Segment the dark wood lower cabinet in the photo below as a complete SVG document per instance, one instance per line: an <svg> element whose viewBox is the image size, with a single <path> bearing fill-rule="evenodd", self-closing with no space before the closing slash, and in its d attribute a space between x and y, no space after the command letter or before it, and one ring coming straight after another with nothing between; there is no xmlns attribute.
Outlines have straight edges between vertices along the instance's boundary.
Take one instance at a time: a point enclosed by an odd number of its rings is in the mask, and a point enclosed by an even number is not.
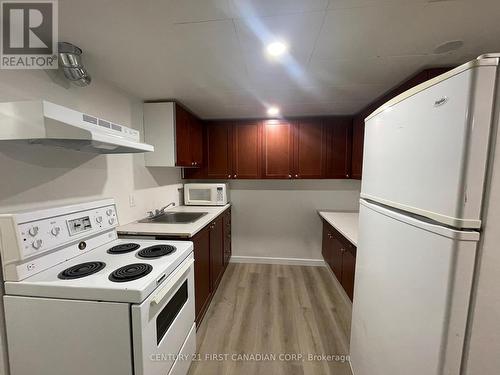
<svg viewBox="0 0 500 375"><path fill-rule="evenodd" d="M202 230L191 239L194 245L194 255L195 261L194 265L195 295L195 310L196 322L200 321L209 305L211 292L210 275L210 230Z"/></svg>
<svg viewBox="0 0 500 375"><path fill-rule="evenodd" d="M198 328L207 310L221 280L231 256L231 210L227 209L213 221L191 238L183 238L167 236L155 236L159 240L181 240L192 241L194 246L194 257L195 261L194 265L195 293L195 321Z"/></svg>
<svg viewBox="0 0 500 375"><path fill-rule="evenodd" d="M225 268L228 264L232 254L231 233L231 209L228 209L224 214L222 220L223 218L223 224L224 228L223 230L224 238L223 243L224 241L224 266Z"/></svg>
<svg viewBox="0 0 500 375"><path fill-rule="evenodd" d="M323 230L322 253L325 261L329 266L344 289L349 298L353 301L356 253L356 247L340 233L328 223L323 220Z"/></svg>
<svg viewBox="0 0 500 375"><path fill-rule="evenodd" d="M209 227L210 233L210 280L212 291L215 291L219 283L223 273L224 269L224 254L223 231L223 221L222 217L218 217L215 221L211 223Z"/></svg>

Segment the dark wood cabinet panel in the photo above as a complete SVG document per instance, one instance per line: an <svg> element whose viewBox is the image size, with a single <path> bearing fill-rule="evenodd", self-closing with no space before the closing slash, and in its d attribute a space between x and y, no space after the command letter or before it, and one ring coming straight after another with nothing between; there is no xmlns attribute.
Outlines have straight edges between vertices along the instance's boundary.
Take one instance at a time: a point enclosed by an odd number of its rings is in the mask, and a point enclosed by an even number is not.
<svg viewBox="0 0 500 375"><path fill-rule="evenodd" d="M330 118L325 120L325 124L327 136L326 177L337 179L351 178L351 162L352 140L352 118L348 117L339 117L337 118Z"/></svg>
<svg viewBox="0 0 500 375"><path fill-rule="evenodd" d="M175 132L176 144L176 166L192 166L192 161L190 147L190 137L191 129L189 117L189 113L185 109L180 106L176 104L175 107Z"/></svg>
<svg viewBox="0 0 500 375"><path fill-rule="evenodd" d="M180 241L184 240L193 242L194 250L194 256L195 306L196 326L199 326L210 304L212 298L219 284L231 256L231 212L229 208L213 221L191 238L181 238L173 236L154 236L158 240L173 240Z"/></svg>
<svg viewBox="0 0 500 375"><path fill-rule="evenodd" d="M223 238L224 246L224 266L225 268L228 264L230 260L232 253L231 229L231 209L229 209L224 213L223 218L223 230L224 240Z"/></svg>
<svg viewBox="0 0 500 375"><path fill-rule="evenodd" d="M263 122L263 170L263 178L292 178L293 156L293 126L291 122L275 120L269 120Z"/></svg>
<svg viewBox="0 0 500 375"><path fill-rule="evenodd" d="M352 302L354 287L355 264L356 256L356 247L333 227L325 221L323 221L322 254L325 261L332 270L335 276L345 291Z"/></svg>
<svg viewBox="0 0 500 375"><path fill-rule="evenodd" d="M208 178L227 179L231 173L231 129L232 127L230 123L221 122L223 123L216 123L208 125L206 129L206 145L207 149L206 162L206 174Z"/></svg>
<svg viewBox="0 0 500 375"><path fill-rule="evenodd" d="M207 227L192 238L194 249L194 257L195 261L194 265L195 295L195 309L196 323L200 322L209 303L211 291L210 276L210 234Z"/></svg>
<svg viewBox="0 0 500 375"><path fill-rule="evenodd" d="M194 116L195 115L190 114L190 148L191 160L194 166L198 167L202 166L203 162L203 124L201 120Z"/></svg>
<svg viewBox="0 0 500 375"><path fill-rule="evenodd" d="M200 167L203 163L203 122L179 104L175 102L175 129L176 151L176 166L187 167Z"/></svg>
<svg viewBox="0 0 500 375"><path fill-rule="evenodd" d="M218 217L210 226L210 273L211 285L212 291L215 291L218 285L224 269L224 253L223 230L223 222L222 217Z"/></svg>
<svg viewBox="0 0 500 375"><path fill-rule="evenodd" d="M232 174L231 178L246 179L256 179L260 178L261 167L260 164L261 157L260 146L260 123L256 121L250 122L238 122L233 125L232 130L233 137L232 148Z"/></svg>
<svg viewBox="0 0 500 375"><path fill-rule="evenodd" d="M302 119L297 121L294 130L294 165L292 173L294 178L307 178L311 179L323 177L325 170L326 148L326 135L324 130L323 121L319 119L312 119L306 120Z"/></svg>
<svg viewBox="0 0 500 375"><path fill-rule="evenodd" d="M350 252L344 249L342 253L342 269L341 284L352 302L353 298L354 289L355 271L355 265L356 259L354 255Z"/></svg>

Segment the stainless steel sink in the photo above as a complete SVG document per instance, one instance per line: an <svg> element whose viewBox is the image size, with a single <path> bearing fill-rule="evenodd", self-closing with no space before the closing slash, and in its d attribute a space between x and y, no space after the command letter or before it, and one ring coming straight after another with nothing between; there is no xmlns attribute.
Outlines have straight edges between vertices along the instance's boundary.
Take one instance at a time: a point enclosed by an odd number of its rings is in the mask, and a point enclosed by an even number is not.
<svg viewBox="0 0 500 375"><path fill-rule="evenodd" d="M176 224L181 224L192 223L196 221L202 217L208 214L207 212L167 212L155 217L139 220L139 223L155 223Z"/></svg>

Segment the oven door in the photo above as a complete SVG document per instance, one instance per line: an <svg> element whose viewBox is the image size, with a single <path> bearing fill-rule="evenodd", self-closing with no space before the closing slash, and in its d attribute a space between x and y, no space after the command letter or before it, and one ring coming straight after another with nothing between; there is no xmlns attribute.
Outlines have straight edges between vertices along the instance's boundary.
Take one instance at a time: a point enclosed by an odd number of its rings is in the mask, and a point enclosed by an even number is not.
<svg viewBox="0 0 500 375"><path fill-rule="evenodd" d="M131 309L134 361L135 375L166 375L174 363L193 325L195 317L194 274L194 260L192 252L181 264L168 279L163 282L141 305L133 305Z"/></svg>

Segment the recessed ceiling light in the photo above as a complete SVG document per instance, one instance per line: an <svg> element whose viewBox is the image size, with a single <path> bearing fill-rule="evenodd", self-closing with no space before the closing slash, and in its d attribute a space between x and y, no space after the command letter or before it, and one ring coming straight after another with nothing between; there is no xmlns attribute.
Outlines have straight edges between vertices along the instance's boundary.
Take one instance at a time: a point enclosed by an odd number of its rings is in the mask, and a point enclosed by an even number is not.
<svg viewBox="0 0 500 375"><path fill-rule="evenodd" d="M282 56L283 54L287 52L288 48L288 47L284 42L278 41L277 42L273 42L267 45L266 50L266 51L269 56L274 58Z"/></svg>
<svg viewBox="0 0 500 375"><path fill-rule="evenodd" d="M279 115L280 111L280 109L279 108L275 106L272 106L267 109L267 114L270 116L275 116Z"/></svg>

